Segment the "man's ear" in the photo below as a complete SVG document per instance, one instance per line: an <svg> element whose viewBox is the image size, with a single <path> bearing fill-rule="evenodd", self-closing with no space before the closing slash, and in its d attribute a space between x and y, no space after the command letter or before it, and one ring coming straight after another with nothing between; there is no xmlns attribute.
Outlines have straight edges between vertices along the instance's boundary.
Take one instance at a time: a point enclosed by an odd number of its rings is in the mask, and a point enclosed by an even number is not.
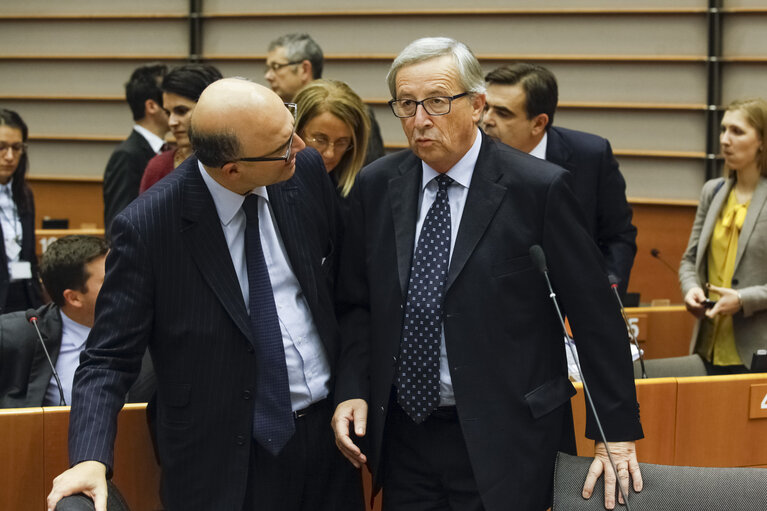
<svg viewBox="0 0 767 511"><path fill-rule="evenodd" d="M299 68L302 75L303 80L307 83L313 81L314 77L313 76L313 67L310 61L305 59L300 63Z"/></svg>
<svg viewBox="0 0 767 511"><path fill-rule="evenodd" d="M549 117L546 113L542 113L533 118L532 131L532 136L537 136L541 135L545 131L549 121Z"/></svg>
<svg viewBox="0 0 767 511"><path fill-rule="evenodd" d="M162 105L161 107L155 100L151 99L147 99L145 102L145 115L151 115L155 114L162 109Z"/></svg>
<svg viewBox="0 0 767 511"><path fill-rule="evenodd" d="M472 105L472 118L475 124L480 122L484 113L485 106L486 102L486 95L483 93L475 93L470 95L469 99Z"/></svg>
<svg viewBox="0 0 767 511"><path fill-rule="evenodd" d="M67 305L77 308L81 308L83 305L80 292L70 289L65 289L62 294L65 301Z"/></svg>

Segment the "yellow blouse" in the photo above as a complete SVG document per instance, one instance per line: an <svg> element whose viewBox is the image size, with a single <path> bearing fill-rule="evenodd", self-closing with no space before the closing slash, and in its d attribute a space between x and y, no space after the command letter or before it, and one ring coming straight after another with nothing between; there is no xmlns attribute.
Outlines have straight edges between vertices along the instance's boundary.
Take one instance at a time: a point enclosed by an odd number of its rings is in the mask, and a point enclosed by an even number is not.
<svg viewBox="0 0 767 511"><path fill-rule="evenodd" d="M747 212L750 201L742 204L738 204L734 188L730 192L727 201L720 214L714 227L707 254L708 282L716 286L730 288L732 284L739 237ZM743 364L736 348L733 327L732 316L719 316L713 319L704 319L696 351L707 360L716 365L739 365ZM710 299L717 300L720 296L712 290L709 295Z"/></svg>

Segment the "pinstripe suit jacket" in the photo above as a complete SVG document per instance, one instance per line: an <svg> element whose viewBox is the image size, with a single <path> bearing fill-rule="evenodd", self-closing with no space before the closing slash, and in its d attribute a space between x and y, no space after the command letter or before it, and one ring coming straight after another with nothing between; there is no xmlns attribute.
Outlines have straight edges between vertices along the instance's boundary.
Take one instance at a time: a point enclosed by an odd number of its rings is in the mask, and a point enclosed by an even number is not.
<svg viewBox="0 0 767 511"><path fill-rule="evenodd" d="M166 179L141 196L115 218L105 281L96 306L96 321L75 377L69 438L70 461L99 460L111 468L116 416L123 403L122 398L136 375L144 348L149 345L157 377L157 444L163 472L162 500L168 510L241 510L245 491L250 449L253 406L251 395L256 381L253 342L249 319L213 200L199 172L197 160L191 157ZM310 149L298 154L296 173L290 180L267 187L270 201L290 261L313 316L333 369L337 348L337 332L332 299L338 217L336 195L318 153Z"/></svg>

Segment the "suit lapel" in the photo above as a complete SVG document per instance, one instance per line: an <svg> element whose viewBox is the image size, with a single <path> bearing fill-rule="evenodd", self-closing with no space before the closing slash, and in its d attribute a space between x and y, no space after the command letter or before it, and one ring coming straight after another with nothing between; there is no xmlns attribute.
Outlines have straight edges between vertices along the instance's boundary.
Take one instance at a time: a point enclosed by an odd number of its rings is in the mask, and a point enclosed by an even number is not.
<svg viewBox="0 0 767 511"><path fill-rule="evenodd" d="M301 209L298 203L299 190L295 178L285 182L281 182L267 187L269 199L289 263L305 297L312 310L316 310L317 292L316 279L314 273L315 264L311 260L310 251L306 249L306 237L313 234L306 232L307 219L302 219L300 215Z"/></svg>
<svg viewBox="0 0 767 511"><path fill-rule="evenodd" d="M184 220L181 235L190 253L203 277L234 322L251 343L255 342L239 284L213 200L199 172L196 158L191 158L176 171L185 171L184 187L182 198L182 216Z"/></svg>
<svg viewBox="0 0 767 511"><path fill-rule="evenodd" d="M502 201L507 191L505 186L497 184L502 175L501 168L494 155L494 145L483 134L483 143L473 173L450 264L446 286L447 291L458 276L481 238Z"/></svg>
<svg viewBox="0 0 767 511"><path fill-rule="evenodd" d="M548 132L546 155L546 160L562 167L569 171L574 171L572 162L570 161L572 152L570 148L564 140L559 134L555 128L551 128Z"/></svg>
<svg viewBox="0 0 767 511"><path fill-rule="evenodd" d="M400 166L400 175L389 180L389 195L395 234L395 243L400 284L403 298L406 299L408 283L415 242L415 234L418 212L419 187L421 183L422 171L421 160L411 154Z"/></svg>
<svg viewBox="0 0 767 511"><path fill-rule="evenodd" d="M758 183L751 200L746 217L739 236L735 266L736 271L742 258L746 246L753 231L757 220L767 200L767 179L761 178Z"/></svg>
<svg viewBox="0 0 767 511"><path fill-rule="evenodd" d="M696 269L700 275L703 269L710 240L720 211L727 198L734 183L734 179L728 179L720 189L715 194L711 200L700 235L696 255Z"/></svg>

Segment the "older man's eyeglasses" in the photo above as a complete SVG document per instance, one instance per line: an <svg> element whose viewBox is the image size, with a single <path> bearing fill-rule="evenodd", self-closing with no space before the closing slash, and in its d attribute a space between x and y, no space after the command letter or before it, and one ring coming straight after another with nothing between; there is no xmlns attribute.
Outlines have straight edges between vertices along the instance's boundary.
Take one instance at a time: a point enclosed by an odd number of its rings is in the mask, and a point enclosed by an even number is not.
<svg viewBox="0 0 767 511"><path fill-rule="evenodd" d="M467 91L453 96L438 96L426 98L420 101L413 99L392 99L388 103L395 116L399 118L407 118L415 116L419 104L428 114L434 116L447 115L451 110L451 106L453 101L469 94Z"/></svg>
<svg viewBox="0 0 767 511"><path fill-rule="evenodd" d="M301 64L302 60L296 61L291 61L284 63L278 63L274 62L266 64L265 73L269 71L276 72L285 67L293 65Z"/></svg>
<svg viewBox="0 0 767 511"><path fill-rule="evenodd" d="M27 145L24 143L13 143L15 144L0 143L0 155L5 154L9 149L13 155L19 155L27 151Z"/></svg>
<svg viewBox="0 0 767 511"><path fill-rule="evenodd" d="M254 162L259 162L288 161L291 155L292 143L295 137L296 127L295 118L296 120L297 107L295 103L285 103L285 105L293 116L294 123L290 138L286 143L287 145L285 153L281 156L275 157L250 157L238 158L237 161Z"/></svg>

